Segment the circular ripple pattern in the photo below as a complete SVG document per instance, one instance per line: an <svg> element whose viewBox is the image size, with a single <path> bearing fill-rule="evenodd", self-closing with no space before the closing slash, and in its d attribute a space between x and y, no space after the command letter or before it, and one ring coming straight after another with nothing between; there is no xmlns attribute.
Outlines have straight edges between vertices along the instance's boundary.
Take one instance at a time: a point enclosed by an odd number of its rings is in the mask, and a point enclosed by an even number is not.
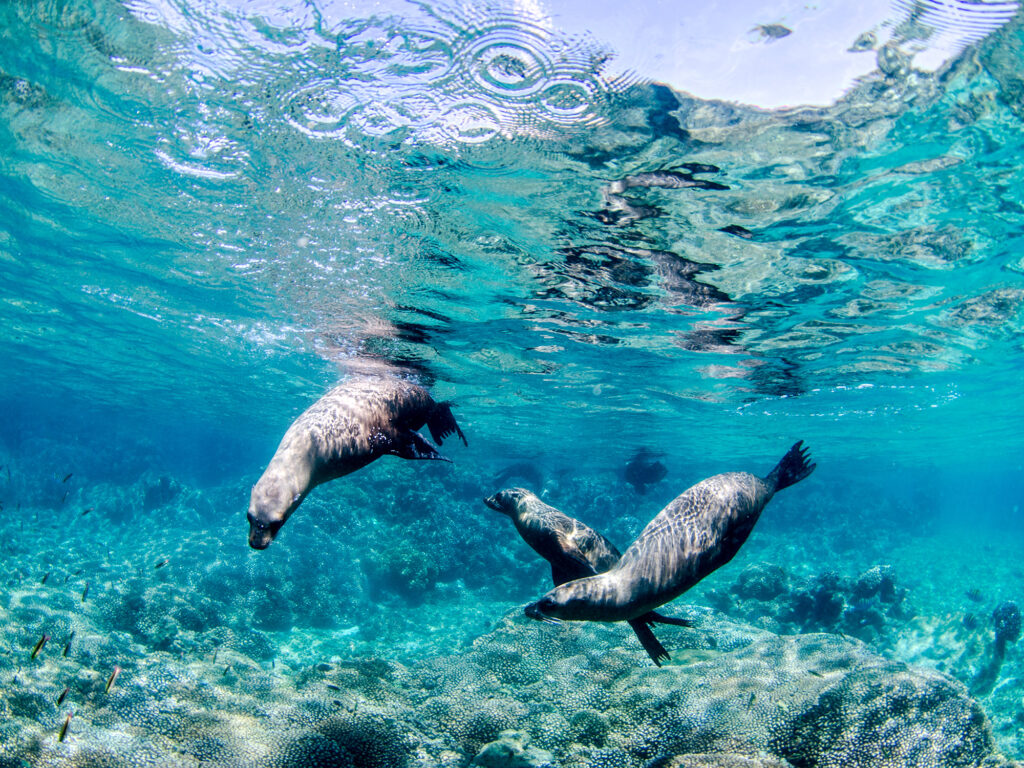
<svg viewBox="0 0 1024 768"><path fill-rule="evenodd" d="M520 97L532 95L545 83L549 76L550 64L527 46L502 42L487 42L483 48L474 52L471 59L473 69L472 73L476 83L486 90L503 97L513 96Z"/></svg>
<svg viewBox="0 0 1024 768"><path fill-rule="evenodd" d="M335 81L320 80L309 84L286 95L287 108L286 113L287 122L295 129L313 138L339 138L343 136L346 123L351 113L360 106L358 101L342 84Z"/></svg>
<svg viewBox="0 0 1024 768"><path fill-rule="evenodd" d="M237 18L238 11L201 10L186 16L160 15L161 21L183 37L177 52L197 90L208 88L212 79L253 85L253 95L271 120L280 120L308 138L339 140L355 148L376 149L377 140L442 145L483 143L498 136L538 135L575 126L583 128L604 122L609 96L630 83L605 79L601 72L612 53L589 37L571 37L551 30L544 18L486 8L432 9L419 18L343 20L314 22L304 16L271 19ZM137 2L131 9L151 24L156 16L146 2Z"/></svg>

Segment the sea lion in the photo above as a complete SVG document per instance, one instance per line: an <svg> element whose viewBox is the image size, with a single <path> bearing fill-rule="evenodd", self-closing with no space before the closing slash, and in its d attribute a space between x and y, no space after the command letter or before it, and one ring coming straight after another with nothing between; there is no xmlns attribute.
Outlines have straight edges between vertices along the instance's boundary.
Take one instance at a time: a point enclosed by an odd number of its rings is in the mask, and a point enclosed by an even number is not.
<svg viewBox="0 0 1024 768"><path fill-rule="evenodd" d="M746 540L765 506L776 492L807 477L817 465L808 463L808 455L800 440L792 447L766 478L762 479L749 473L735 472L720 474L704 480L679 495L651 521L613 567L603 573L562 584L525 608L527 616L541 620L628 621L644 615L677 597L731 559Z"/></svg>
<svg viewBox="0 0 1024 768"><path fill-rule="evenodd" d="M496 474L490 481L493 486L503 486L511 479L516 479L527 483L535 487L544 487L542 471L533 463L528 461L520 461L509 465Z"/></svg>
<svg viewBox="0 0 1024 768"><path fill-rule="evenodd" d="M451 434L457 434L466 445L466 440L451 411L450 403L436 403L424 388L403 380L391 378L353 378L329 391L298 417L287 430L268 466L252 490L247 517L250 523L249 544L256 549L266 549L290 516L314 487L352 472L387 454L407 459L449 460L440 454L435 446L415 431L426 425L438 445Z"/></svg>
<svg viewBox="0 0 1024 768"><path fill-rule="evenodd" d="M622 477L641 495L645 494L649 485L653 485L661 481L667 475L667 467L655 458L656 454L645 448L640 448L625 466Z"/></svg>
<svg viewBox="0 0 1024 768"><path fill-rule="evenodd" d="M484 500L487 506L510 517L524 541L550 563L555 585L605 572L619 561L621 555L612 543L600 533L545 503L533 493L523 488L510 488L497 493ZM689 620L673 618L651 612L628 621L645 650L657 666L669 658L669 654L654 635L650 627L654 622L683 626L692 626Z"/></svg>

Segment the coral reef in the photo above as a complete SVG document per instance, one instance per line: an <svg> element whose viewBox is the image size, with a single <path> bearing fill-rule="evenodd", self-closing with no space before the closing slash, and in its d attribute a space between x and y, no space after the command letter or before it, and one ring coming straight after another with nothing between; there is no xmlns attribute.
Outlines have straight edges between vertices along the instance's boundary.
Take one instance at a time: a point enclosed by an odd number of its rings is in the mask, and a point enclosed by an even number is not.
<svg viewBox="0 0 1024 768"><path fill-rule="evenodd" d="M2 696L7 716L22 729L0 748L4 760L31 759L34 765L92 765L144 745L158 765L291 767L301 766L533 768L567 766L782 768L787 765L820 768L938 768L1009 766L996 752L985 715L961 684L941 674L882 659L857 640L822 634L783 636L738 624L705 609L696 628L681 630L672 664L659 669L639 663L621 626L541 625L513 613L464 653L437 657L409 665L373 659L319 662L298 670L268 670L234 651L222 650L218 659L180 659L168 653L122 647L126 667L116 687L105 693L103 676L78 667L75 698L78 708L71 736L62 744L51 737L61 712L39 686L46 677L64 680L79 665L61 657L47 657L20 686Z"/></svg>
<svg viewBox="0 0 1024 768"><path fill-rule="evenodd" d="M512 730L508 730L500 732L498 739L483 746L472 761L471 765L478 768L540 768L551 765L553 757L551 753L529 745L529 736L523 732Z"/></svg>
<svg viewBox="0 0 1024 768"><path fill-rule="evenodd" d="M892 648L899 629L913 614L906 601L907 589L898 587L894 569L889 566L874 566L852 580L843 579L834 571L826 571L802 580L793 577L776 564L753 563L742 570L732 587L708 589L705 597L712 606L730 615L778 632L787 633L831 631L856 637L880 649Z"/></svg>

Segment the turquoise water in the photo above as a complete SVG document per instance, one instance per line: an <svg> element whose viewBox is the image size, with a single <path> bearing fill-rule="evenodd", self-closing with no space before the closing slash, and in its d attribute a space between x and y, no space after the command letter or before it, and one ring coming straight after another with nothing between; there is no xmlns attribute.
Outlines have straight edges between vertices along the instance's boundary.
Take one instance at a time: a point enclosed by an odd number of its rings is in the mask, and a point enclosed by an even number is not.
<svg viewBox="0 0 1024 768"><path fill-rule="evenodd" d="M652 2L631 10L559 4L290 3L24 1L0 3L0 492L6 541L0 553L0 765L777 765L996 765L1024 754L1024 660L1010 639L993 671L998 607L1024 599L1024 415L1024 125L1024 28L1014 3L894 2L890 5L703 4L698 11ZM656 670L624 626L542 626L520 611L551 587L547 567L481 499L505 485L524 485L624 547L667 502L700 479L733 469L765 474L797 438L811 446L817 472L773 501L738 558L667 608L698 626L656 628L674 661ZM290 422L350 373L409 376L451 403L470 444L444 443L452 465L384 459L312 493L268 551L246 547L248 494ZM921 691L942 681L942 699L983 710L969 735L950 711L913 710L935 730L896 735L919 752L880 758L871 729L810 747L804 731L824 732L832 679L792 666L798 656L837 670L843 653L852 674ZM667 474L640 493L622 473L640 447L654 452ZM940 759L925 753L940 732L974 748ZM703 753L744 755L747 763L674 762ZM896 583L895 597L867 592L874 572ZM789 685L794 692L769 717L759 703ZM756 665L758 690L729 688L751 670Z"/></svg>

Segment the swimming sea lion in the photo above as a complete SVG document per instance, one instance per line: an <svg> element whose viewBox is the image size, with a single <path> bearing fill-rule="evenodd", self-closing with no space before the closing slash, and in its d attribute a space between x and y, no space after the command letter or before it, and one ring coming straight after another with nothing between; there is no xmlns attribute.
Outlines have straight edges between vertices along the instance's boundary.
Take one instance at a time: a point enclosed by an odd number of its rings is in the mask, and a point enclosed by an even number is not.
<svg viewBox="0 0 1024 768"><path fill-rule="evenodd" d="M807 451L799 441L792 447L764 480L744 471L716 475L697 484L678 496L651 521L613 567L601 574L569 582L555 588L525 609L528 616L542 620L628 621L645 614L677 597L716 569L729 562L746 540L765 506L776 492L807 477L817 465L808 463Z"/></svg>
<svg viewBox="0 0 1024 768"><path fill-rule="evenodd" d="M625 466L622 477L641 495L645 494L649 485L653 485L661 481L667 475L667 469L664 464L656 460L656 454L645 448L640 448Z"/></svg>
<svg viewBox="0 0 1024 768"><path fill-rule="evenodd" d="M555 585L605 572L619 561L620 553L608 539L598 532L545 503L533 493L523 488L509 488L484 499L487 506L510 517L525 542L550 563ZM669 658L669 654L654 635L650 627L654 622L684 626L692 626L689 620L673 618L651 612L628 621L642 645L656 665Z"/></svg>
<svg viewBox="0 0 1024 768"><path fill-rule="evenodd" d="M526 482L534 487L544 487L542 471L533 463L528 461L520 461L509 465L496 474L490 481L493 486L503 486L511 479L515 479Z"/></svg>
<svg viewBox="0 0 1024 768"><path fill-rule="evenodd" d="M451 434L457 434L466 445L466 440L451 411L449 402L436 403L424 388L402 380L391 378L354 378L329 391L296 419L288 429L264 473L253 487L247 517L250 524L249 545L257 550L266 548L290 516L314 487L352 472L387 454L407 459L447 460L431 443L416 432L426 424L438 445Z"/></svg>

